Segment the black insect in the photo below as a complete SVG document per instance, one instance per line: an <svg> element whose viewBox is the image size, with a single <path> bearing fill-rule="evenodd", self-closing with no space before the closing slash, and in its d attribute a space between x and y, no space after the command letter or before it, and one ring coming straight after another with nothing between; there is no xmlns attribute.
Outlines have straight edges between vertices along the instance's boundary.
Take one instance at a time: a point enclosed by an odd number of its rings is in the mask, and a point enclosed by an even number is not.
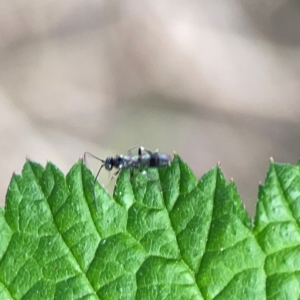
<svg viewBox="0 0 300 300"><path fill-rule="evenodd" d="M102 162L102 164L99 169L96 175L94 182L94 186L93 193L95 207L97 211L95 192L95 186L100 173L103 167L110 172L113 168L118 169L113 176L117 176L122 169L129 169L133 172L135 169L142 170L146 168L159 168L164 167L170 165L172 158L167 154L158 152L158 151L153 152L143 147L139 147L137 155L132 155L132 150L138 147L133 147L133 148L129 149L127 155L118 155L114 157L108 157L104 160L99 158L92 154L88 152L84 152L84 161L86 165L86 156L88 155Z"/></svg>

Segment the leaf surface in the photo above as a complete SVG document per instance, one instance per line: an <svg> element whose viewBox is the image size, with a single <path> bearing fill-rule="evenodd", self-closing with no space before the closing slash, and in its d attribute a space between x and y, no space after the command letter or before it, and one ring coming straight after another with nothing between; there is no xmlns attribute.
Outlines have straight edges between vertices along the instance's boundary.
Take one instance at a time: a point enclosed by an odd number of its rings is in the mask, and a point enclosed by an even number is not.
<svg viewBox="0 0 300 300"><path fill-rule="evenodd" d="M253 225L242 204L233 181L227 182L218 165L197 181L190 168L176 155L171 166L160 169L149 169L146 175L138 172L122 171L119 175L112 198L98 183L95 188L97 207L96 211L93 198L93 174L80 162L76 163L66 176L53 164L48 163L45 168L31 161L26 161L21 175L14 175L7 192L5 208L0 210L0 299L252 299L299 299L300 239L300 187L299 166L295 166L271 163L264 186L260 186L257 211Z"/></svg>

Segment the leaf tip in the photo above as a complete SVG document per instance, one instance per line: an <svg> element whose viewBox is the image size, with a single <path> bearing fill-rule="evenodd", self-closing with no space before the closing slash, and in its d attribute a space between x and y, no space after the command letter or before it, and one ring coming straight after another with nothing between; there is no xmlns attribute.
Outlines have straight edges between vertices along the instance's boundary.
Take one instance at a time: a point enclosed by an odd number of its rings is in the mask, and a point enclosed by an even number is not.
<svg viewBox="0 0 300 300"><path fill-rule="evenodd" d="M234 182L234 178L232 177L231 176L230 180L233 184Z"/></svg>
<svg viewBox="0 0 300 300"><path fill-rule="evenodd" d="M172 162L172 163L177 161L177 163L180 159L179 155L177 153L173 152L174 156Z"/></svg>
<svg viewBox="0 0 300 300"><path fill-rule="evenodd" d="M262 192L264 188L264 184L260 181L259 180L258 189L258 193L261 193Z"/></svg>
<svg viewBox="0 0 300 300"><path fill-rule="evenodd" d="M218 167L222 166L221 165L221 161L218 161L217 164Z"/></svg>
<svg viewBox="0 0 300 300"><path fill-rule="evenodd" d="M274 162L274 158L271 156L269 159L271 164L275 163Z"/></svg>

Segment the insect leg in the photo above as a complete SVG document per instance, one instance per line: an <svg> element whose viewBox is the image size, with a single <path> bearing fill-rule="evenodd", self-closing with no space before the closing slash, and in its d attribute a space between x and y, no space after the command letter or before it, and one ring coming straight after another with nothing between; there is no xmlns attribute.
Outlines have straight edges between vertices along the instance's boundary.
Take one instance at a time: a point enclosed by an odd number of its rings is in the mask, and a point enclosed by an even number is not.
<svg viewBox="0 0 300 300"><path fill-rule="evenodd" d="M115 177L120 173L121 169L118 169L112 176L111 178L114 178Z"/></svg>
<svg viewBox="0 0 300 300"><path fill-rule="evenodd" d="M108 187L114 178L120 173L121 169L118 169L111 177L110 175L110 180L109 183L104 187L108 188Z"/></svg>
<svg viewBox="0 0 300 300"><path fill-rule="evenodd" d="M134 172L134 169L130 169L130 182L132 180Z"/></svg>
<svg viewBox="0 0 300 300"><path fill-rule="evenodd" d="M94 181L93 189L93 193L94 203L96 211L97 211L97 205L96 201L95 188L96 183L101 170L103 168L104 164L102 164L97 173Z"/></svg>

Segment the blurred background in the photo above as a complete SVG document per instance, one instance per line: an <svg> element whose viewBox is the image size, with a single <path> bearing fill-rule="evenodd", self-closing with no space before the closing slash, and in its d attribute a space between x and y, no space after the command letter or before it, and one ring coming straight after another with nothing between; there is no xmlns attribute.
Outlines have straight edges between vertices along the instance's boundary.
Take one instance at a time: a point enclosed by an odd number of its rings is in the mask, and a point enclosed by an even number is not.
<svg viewBox="0 0 300 300"><path fill-rule="evenodd" d="M83 0L67 1L5 0L0 3L0 171L0 205L4 206L6 190L13 171L20 173L26 156L44 165L50 159L66 173L86 150L102 158L110 155L125 154L129 147L140 145L172 154L174 150L189 164L198 178L220 161L227 179L234 178L242 199L250 215L254 214L259 181L264 181L271 155L276 161L296 164L300 152L300 1L276 0L183 1L111 1ZM107 172L103 176L108 179Z"/></svg>

